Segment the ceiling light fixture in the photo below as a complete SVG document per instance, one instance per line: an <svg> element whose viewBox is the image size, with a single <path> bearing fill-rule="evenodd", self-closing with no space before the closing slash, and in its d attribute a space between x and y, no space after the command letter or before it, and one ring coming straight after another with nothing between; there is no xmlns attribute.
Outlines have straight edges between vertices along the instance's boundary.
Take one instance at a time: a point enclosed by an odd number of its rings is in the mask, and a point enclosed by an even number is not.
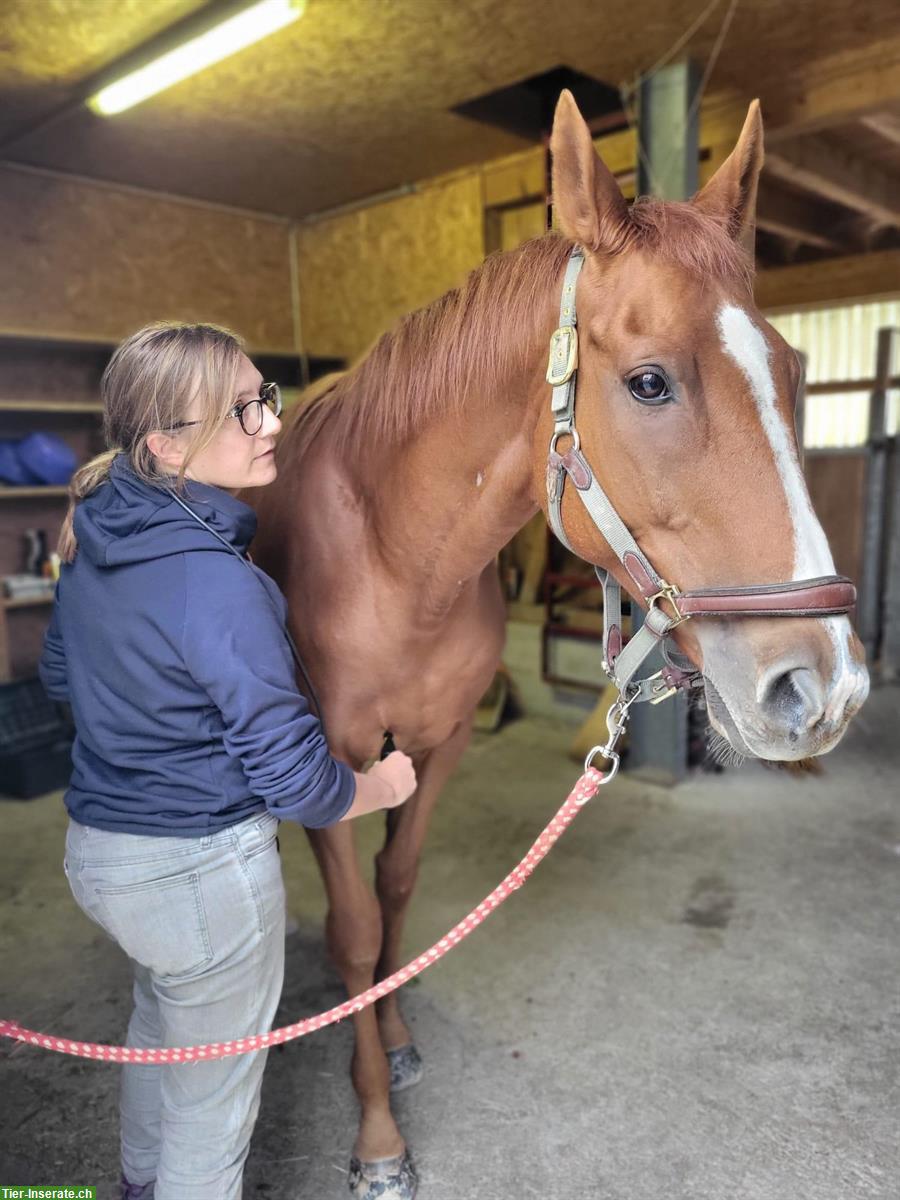
<svg viewBox="0 0 900 1200"><path fill-rule="evenodd" d="M88 107L100 115L117 114L133 106L295 21L303 14L306 0L259 0L257 2L157 57L148 63L104 87L87 100Z"/></svg>

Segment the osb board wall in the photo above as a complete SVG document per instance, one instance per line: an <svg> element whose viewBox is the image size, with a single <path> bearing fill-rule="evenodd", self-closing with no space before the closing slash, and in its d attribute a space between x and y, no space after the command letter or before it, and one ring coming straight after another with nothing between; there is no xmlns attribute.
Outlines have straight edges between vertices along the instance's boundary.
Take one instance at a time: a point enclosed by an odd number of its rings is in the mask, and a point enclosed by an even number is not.
<svg viewBox="0 0 900 1200"><path fill-rule="evenodd" d="M304 347L310 353L354 359L401 316L428 303L455 286L484 259L483 212L480 173L476 172L435 183L413 193L299 227L298 236L301 320Z"/></svg>
<svg viewBox="0 0 900 1200"><path fill-rule="evenodd" d="M208 320L235 328L255 349L288 350L294 345L287 224L283 222L49 175L0 166L0 330L118 339L154 319Z"/></svg>

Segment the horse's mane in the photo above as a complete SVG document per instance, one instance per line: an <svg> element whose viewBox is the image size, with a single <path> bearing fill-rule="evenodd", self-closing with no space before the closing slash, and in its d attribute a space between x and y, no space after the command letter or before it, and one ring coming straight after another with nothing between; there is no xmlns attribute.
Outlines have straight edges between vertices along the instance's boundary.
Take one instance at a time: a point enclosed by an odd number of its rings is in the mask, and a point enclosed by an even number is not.
<svg viewBox="0 0 900 1200"><path fill-rule="evenodd" d="M356 458L365 446L403 444L436 418L451 412L480 381L487 384L521 362L522 346L546 302L547 289L560 275L574 243L554 232L532 240L511 251L492 254L459 286L425 307L402 318L347 373L314 388L284 433L284 448L296 462L327 422L339 459ZM719 220L689 204L641 198L629 208L629 220L617 230L615 245L607 250L616 256L632 249L647 249L702 277L740 281L748 288L753 265Z"/></svg>
<svg viewBox="0 0 900 1200"><path fill-rule="evenodd" d="M572 242L552 233L508 252L490 255L463 283L428 306L403 317L393 329L381 336L364 358L301 409L282 439L291 443L291 454L301 455L327 421L339 458L353 455L354 447L403 443L463 400L474 381L495 378L511 361L521 361L522 339L533 326L543 298L570 254Z"/></svg>

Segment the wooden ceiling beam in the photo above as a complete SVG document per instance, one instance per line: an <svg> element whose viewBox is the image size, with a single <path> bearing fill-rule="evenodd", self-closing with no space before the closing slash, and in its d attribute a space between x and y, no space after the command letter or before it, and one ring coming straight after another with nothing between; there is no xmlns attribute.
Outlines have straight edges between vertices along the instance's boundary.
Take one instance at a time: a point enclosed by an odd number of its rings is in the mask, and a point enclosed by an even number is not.
<svg viewBox="0 0 900 1200"><path fill-rule="evenodd" d="M798 73L792 99L764 105L767 149L801 134L811 134L894 107L900 92L900 35L874 43L864 49L825 57L808 62Z"/></svg>
<svg viewBox="0 0 900 1200"><path fill-rule="evenodd" d="M884 111L869 114L861 118L862 124L889 143L900 146L900 114Z"/></svg>
<svg viewBox="0 0 900 1200"><path fill-rule="evenodd" d="M900 292L900 249L892 249L761 270L757 273L754 290L757 306L766 311L789 311L847 301L897 296Z"/></svg>
<svg viewBox="0 0 900 1200"><path fill-rule="evenodd" d="M841 249L841 243L821 231L823 220L821 211L801 198L773 188L763 179L760 183L757 204L756 222L758 227L783 238L831 251Z"/></svg>
<svg viewBox="0 0 900 1200"><path fill-rule="evenodd" d="M897 184L887 172L816 135L787 144L782 144L766 153L766 170L771 174L805 190L813 192L831 201L864 213L877 223L900 227L900 211Z"/></svg>

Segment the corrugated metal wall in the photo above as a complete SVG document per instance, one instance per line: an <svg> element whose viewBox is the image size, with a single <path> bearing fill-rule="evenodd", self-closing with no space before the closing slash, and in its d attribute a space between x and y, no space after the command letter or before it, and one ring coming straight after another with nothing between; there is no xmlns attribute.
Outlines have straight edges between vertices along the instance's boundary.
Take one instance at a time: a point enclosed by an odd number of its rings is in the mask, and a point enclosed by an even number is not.
<svg viewBox="0 0 900 1200"><path fill-rule="evenodd" d="M768 319L788 342L807 356L807 383L813 383L873 378L876 370L876 343L879 329L887 326L900 327L900 299L777 315ZM864 444L868 434L869 390L850 390L838 394L806 396L804 444L809 448L849 447ZM897 433L900 416L900 393L896 389L889 395L888 432ZM891 372L900 371L900 364L894 363Z"/></svg>

